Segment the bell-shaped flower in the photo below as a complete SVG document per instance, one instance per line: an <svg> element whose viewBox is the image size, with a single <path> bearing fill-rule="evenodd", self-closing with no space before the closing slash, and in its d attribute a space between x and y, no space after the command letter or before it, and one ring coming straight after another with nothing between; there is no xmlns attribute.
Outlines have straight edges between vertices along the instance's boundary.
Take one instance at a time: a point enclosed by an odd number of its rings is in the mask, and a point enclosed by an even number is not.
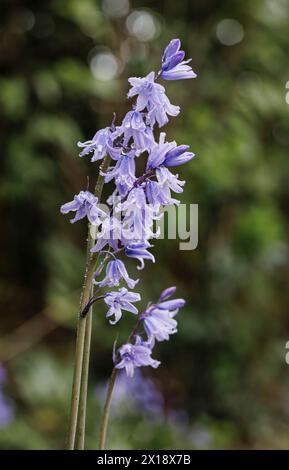
<svg viewBox="0 0 289 470"><path fill-rule="evenodd" d="M165 50L162 59L162 68L159 74L163 79L168 80L174 80L195 78L197 75L188 64L191 60L191 59L184 61L185 54L184 51L180 50L181 44L180 39L173 39L168 45Z"/></svg>
<svg viewBox="0 0 289 470"><path fill-rule="evenodd" d="M188 145L181 145L176 147L169 150L165 156L163 164L167 167L172 167L184 164L191 160L195 155L194 153L190 152L187 151L189 147Z"/></svg>
<svg viewBox="0 0 289 470"><path fill-rule="evenodd" d="M169 340L170 335L177 332L177 323L174 317L185 304L184 299L176 299L168 300L175 292L175 287L167 289L161 293L158 303L153 305L149 304L146 310L142 313L140 318L143 320L144 327L149 340L153 345L155 340L160 341Z"/></svg>
<svg viewBox="0 0 289 470"><path fill-rule="evenodd" d="M105 173L101 173L105 178L106 183L114 179L117 188L120 196L124 197L133 186L136 179L135 174L135 155L134 151L127 152L129 153L122 152L114 167L111 167L111 169Z"/></svg>
<svg viewBox="0 0 289 470"><path fill-rule="evenodd" d="M127 284L129 288L133 289L139 280L134 280L129 277L128 273L124 264L121 260L117 259L108 262L106 269L106 275L103 280L99 282L95 280L94 284L100 287L108 286L109 287L119 286L120 281L123 279Z"/></svg>
<svg viewBox="0 0 289 470"><path fill-rule="evenodd" d="M140 293L129 292L126 288L122 288L117 291L111 292L105 295L104 301L109 308L106 315L107 318L114 316L114 320L109 320L110 324L116 324L122 316L122 310L130 312L137 315L139 310L132 304L141 300Z"/></svg>
<svg viewBox="0 0 289 470"><path fill-rule="evenodd" d="M77 146L83 149L79 155L81 157L93 152L92 158L91 159L91 163L103 159L107 155L109 142L111 141L112 131L110 127L105 128L100 130L96 133L92 139L85 142L78 142Z"/></svg>
<svg viewBox="0 0 289 470"><path fill-rule="evenodd" d="M60 210L63 215L72 211L76 212L75 217L69 221L72 223L74 223L79 220L86 216L91 224L96 225L100 224L103 218L106 217L106 213L97 206L98 198L88 191L80 191L79 195L75 195L73 201L67 203L61 206Z"/></svg>
<svg viewBox="0 0 289 470"><path fill-rule="evenodd" d="M157 218L155 210L151 205L147 204L145 192L143 187L135 187L130 191L126 200L122 205L122 211L124 215L123 222L123 227L129 237L130 240L143 240L151 238L155 238L158 236L158 232L154 233L153 228L153 221Z"/></svg>
<svg viewBox="0 0 289 470"><path fill-rule="evenodd" d="M122 239L123 233L121 221L117 217L113 216L107 216L104 220L101 225L100 231L96 235L96 243L90 252L98 252L102 250L107 244L111 247L114 252L119 248L119 243Z"/></svg>
<svg viewBox="0 0 289 470"><path fill-rule="evenodd" d="M151 128L145 124L143 117L141 112L136 111L131 111L126 114L121 126L121 130L123 133L123 146L126 147L133 141L133 145L136 152L136 155L150 148L154 141L154 137Z"/></svg>
<svg viewBox="0 0 289 470"><path fill-rule="evenodd" d="M140 112L147 108L148 112L147 119L147 124L153 126L157 122L160 128L168 122L168 116L176 116L179 114L180 110L179 106L172 105L167 97L165 93L165 89L162 85L155 83L155 73L153 72L142 78L134 77L129 79L129 82L132 86L128 93L129 98L137 96L135 110Z"/></svg>
<svg viewBox="0 0 289 470"><path fill-rule="evenodd" d="M152 261L154 264L155 260L155 259L153 255L147 250L153 246L147 241L141 241L143 242L138 242L132 243L126 246L125 248L125 252L126 256L133 258L136 258L140 263L140 264L137 269L143 269L144 267L144 260L146 259Z"/></svg>
<svg viewBox="0 0 289 470"><path fill-rule="evenodd" d="M156 368L160 365L160 361L154 360L151 356L152 352L151 347L149 343L144 341L137 335L135 344L128 343L124 345L119 348L118 353L120 357L120 362L114 366L118 369L125 369L128 377L133 377L135 368L140 367L146 366L150 366Z"/></svg>

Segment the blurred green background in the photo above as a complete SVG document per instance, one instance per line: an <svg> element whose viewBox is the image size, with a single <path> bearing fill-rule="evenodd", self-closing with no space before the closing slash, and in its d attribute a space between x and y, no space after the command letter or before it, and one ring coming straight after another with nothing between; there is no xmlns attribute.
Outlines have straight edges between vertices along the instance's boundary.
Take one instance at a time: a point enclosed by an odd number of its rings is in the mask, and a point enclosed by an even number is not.
<svg viewBox="0 0 289 470"><path fill-rule="evenodd" d="M179 315L179 333L168 343L158 344L154 356L164 363L158 370L143 370L133 383L121 376L116 390L109 436L109 448L143 449L266 448L289 448L289 369L285 361L286 343L289 337L288 292L289 265L287 244L289 195L288 187L289 109L288 37L289 7L287 0L193 0L140 1L116 0L62 0L46 1L2 0L0 37L1 227L0 239L1 251L0 424L0 447L4 449L63 449L67 430L77 310L85 260L86 227L84 221L72 226L59 212L59 207L86 186L87 174L93 184L99 166L79 157L76 141L90 139L96 130L109 124L114 110L120 119L131 105L126 99L128 76L141 76L158 69L163 48L171 38L180 37L198 79L165 84L172 103L181 105L183 113L166 127L168 139L189 144L198 157L180 169L180 176L187 181L181 202L199 203L199 245L195 251L178 251L178 241L160 240L155 243L156 265L148 264L141 274L143 305L168 285L177 285L179 295L187 299L187 305ZM100 306L95 313L89 389L88 429L88 448L96 448L100 412L106 380L111 370L111 349L117 331L121 342L133 322L129 314L113 329L104 318L104 309ZM137 274L133 260L128 266L132 277Z"/></svg>

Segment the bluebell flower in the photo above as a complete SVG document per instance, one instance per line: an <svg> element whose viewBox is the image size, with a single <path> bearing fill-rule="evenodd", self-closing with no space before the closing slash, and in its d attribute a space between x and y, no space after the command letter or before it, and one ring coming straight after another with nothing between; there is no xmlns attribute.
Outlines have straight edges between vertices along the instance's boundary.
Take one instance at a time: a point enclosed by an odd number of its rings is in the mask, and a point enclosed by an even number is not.
<svg viewBox="0 0 289 470"><path fill-rule="evenodd" d="M157 216L153 207L146 203L146 195L143 187L135 187L130 191L126 200L121 206L124 215L123 220L123 227L127 234L130 240L145 240L151 238L156 238L159 234L153 232L153 221Z"/></svg>
<svg viewBox="0 0 289 470"><path fill-rule="evenodd" d="M117 188L120 196L124 197L133 186L134 182L136 181L135 172L135 155L134 151L127 152L129 153L122 152L115 166L110 169L105 173L100 173L104 175L106 183L114 179Z"/></svg>
<svg viewBox="0 0 289 470"><path fill-rule="evenodd" d="M108 150L108 145L111 140L112 136L111 137L112 131L110 127L106 127L100 130L96 133L92 139L85 142L78 142L77 146L83 149L79 155L81 157L93 152L92 159L91 157L91 162L94 162L104 158L107 154Z"/></svg>
<svg viewBox="0 0 289 470"><path fill-rule="evenodd" d="M132 243L126 246L125 248L125 252L126 256L138 259L140 262L140 266L139 264L138 269L143 269L144 267L144 259L148 259L154 263L156 261L155 260L154 256L146 249L152 247L148 241L141 241L143 242L138 242Z"/></svg>
<svg viewBox="0 0 289 470"><path fill-rule="evenodd" d="M135 344L128 343L119 348L118 352L121 359L120 362L115 365L116 368L119 369L125 368L128 377L133 377L135 368L140 367L146 366L150 366L156 368L160 365L160 361L155 360L151 357L152 351L150 346L148 342L145 342L137 335Z"/></svg>
<svg viewBox="0 0 289 470"><path fill-rule="evenodd" d="M167 168L163 167L156 168L156 173L157 181L146 180L146 184L145 189L148 202L156 208L156 211L160 205L167 205L167 206L175 204L178 205L180 201L172 197L171 191L178 193L184 192L182 187L186 182L178 179L178 175L172 174Z"/></svg>
<svg viewBox="0 0 289 470"><path fill-rule="evenodd" d="M167 288L162 291L159 298L159 302L166 300L172 296L176 291L176 287L174 286Z"/></svg>
<svg viewBox="0 0 289 470"><path fill-rule="evenodd" d="M166 133L162 132L161 131L159 139L159 142L157 143L152 144L149 152L149 156L147 160L146 170L148 170L156 168L160 166L164 161L167 153L172 149L176 147L176 141L168 142L165 141L166 136Z"/></svg>
<svg viewBox="0 0 289 470"><path fill-rule="evenodd" d="M162 59L162 68L159 74L163 79L168 80L174 80L195 78L197 75L188 64L191 60L191 59L184 61L185 53L180 50L181 44L180 39L173 39L168 45L165 50Z"/></svg>
<svg viewBox="0 0 289 470"><path fill-rule="evenodd" d="M100 231L96 235L96 243L90 252L98 252L104 248L108 244L115 252L119 247L119 243L122 239L123 233L121 221L117 217L113 216L107 216L103 221L101 225Z"/></svg>
<svg viewBox="0 0 289 470"><path fill-rule="evenodd" d="M75 211L76 213L74 218L69 221L72 223L74 223L79 220L86 216L91 224L96 225L101 223L102 218L106 217L106 213L97 206L98 202L98 198L94 196L91 192L87 191L80 191L79 195L75 195L73 200L61 206L60 210L63 215L71 211Z"/></svg>
<svg viewBox="0 0 289 470"><path fill-rule="evenodd" d="M134 280L129 277L128 273L124 264L121 260L117 259L108 262L106 268L106 275L103 280L99 282L95 280L93 284L98 285L101 287L107 286L110 287L119 286L120 279L123 279L127 284L129 288L133 289L139 280Z"/></svg>
<svg viewBox="0 0 289 470"><path fill-rule="evenodd" d="M150 340L155 340L160 341L169 340L169 336L177 332L177 321L173 318L174 314L168 310L154 308L149 310L144 314L142 316L144 327L147 335Z"/></svg>
<svg viewBox="0 0 289 470"><path fill-rule="evenodd" d="M172 167L184 164L191 160L195 155L194 153L190 152L187 151L189 147L188 145L181 145L176 147L169 150L166 155L163 164L167 167Z"/></svg>
<svg viewBox="0 0 289 470"><path fill-rule="evenodd" d="M150 342L153 346L155 340L160 341L169 340L170 335L177 333L177 323L174 317L185 304L184 299L178 299L166 300L175 293L175 288L170 288L163 291L157 304L152 305L148 305L147 309L141 315L146 333Z"/></svg>
<svg viewBox="0 0 289 470"><path fill-rule="evenodd" d="M106 315L107 318L114 316L114 320L109 320L110 324L116 324L122 316L122 310L130 312L134 314L138 314L138 310L133 304L134 302L138 302L141 298L139 293L129 292L126 288L122 288L117 291L111 292L105 295L104 302L110 307Z"/></svg>
<svg viewBox="0 0 289 470"><path fill-rule="evenodd" d="M144 120L142 113L135 111L129 111L126 115L123 121L119 132L123 132L124 137L123 142L123 147L128 147L130 141L133 141L133 145L137 155L142 152L150 148L154 141L154 137L151 128L147 126Z"/></svg>
<svg viewBox="0 0 289 470"><path fill-rule="evenodd" d="M132 86L128 93L129 98L137 96L135 110L140 112L147 108L148 112L147 117L147 122L151 127L157 122L160 128L168 122L168 116L177 116L180 111L180 107L171 104L165 93L165 89L162 85L155 83L155 73L153 72L142 78L134 77L129 79L129 82Z"/></svg>

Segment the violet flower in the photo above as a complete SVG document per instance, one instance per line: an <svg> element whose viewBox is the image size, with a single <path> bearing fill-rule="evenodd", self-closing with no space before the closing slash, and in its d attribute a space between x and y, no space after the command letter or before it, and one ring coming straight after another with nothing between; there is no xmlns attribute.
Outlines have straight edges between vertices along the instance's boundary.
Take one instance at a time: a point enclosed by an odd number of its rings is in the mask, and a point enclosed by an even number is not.
<svg viewBox="0 0 289 470"><path fill-rule="evenodd" d="M154 256L146 249L152 247L147 241L143 241L145 242L132 243L126 246L125 249L125 253L127 257L135 258L139 260L140 262L140 266L139 264L138 269L143 269L144 267L144 260L146 259L151 261L155 264L155 260Z"/></svg>
<svg viewBox="0 0 289 470"><path fill-rule="evenodd" d="M115 118L110 126L98 131L91 140L78 144L82 149L80 156L92 154L91 162L98 161L107 156L111 158L111 166L106 170L101 170L96 190L97 197L88 191L82 191L70 202L61 206L61 212L65 214L74 210L75 216L71 222L87 217L89 222L97 227L96 233L89 230L86 270L81 299L82 310L78 322L83 320L93 302L103 299L108 308L107 315L110 324L116 324L120 319L124 310L136 315L136 324L126 343L117 350L114 363L116 369L125 369L128 376L133 377L135 368L143 366L158 367L160 363L152 358L152 350L156 341L165 341L178 331L175 316L185 303L184 299L170 299L176 288L169 288L162 292L157 303L149 303L145 311L139 314L134 304L140 300L140 294L123 287L116 291L109 292L89 298L93 282L100 288L118 286L123 280L131 290L137 282L129 277L125 264L117 257L122 255L139 260L138 269L143 269L145 260L156 261L149 250L152 246L149 240L158 236L153 229L155 220L161 217L161 208L180 202L171 193L182 193L185 182L180 179L168 169L191 161L194 156L187 145L179 145L174 141L166 142L166 133L161 133L157 143L154 134L155 123L160 128L167 123L170 116L177 116L180 112L180 107L172 104L167 97L165 87L156 82L160 77L166 80L175 80L192 78L196 76L189 65L178 39L174 39L167 45L162 58L162 70L157 74L151 72L144 77L129 77L130 89L127 97L135 99L132 108L126 115L119 126L115 126ZM83 350L79 347L77 351L74 373L73 403L85 403L80 377L86 384L88 373L85 367L82 375L78 373L82 366L84 348L89 351L90 340L86 323L81 330ZM113 183L113 189L107 200L109 207L108 214L101 210L98 204L103 183ZM78 425L78 410L72 405L71 424L69 438L69 449L75 448L75 431ZM100 261L98 265L97 277L106 266L105 277L99 281L98 277L92 281L95 270L95 261L100 256ZM136 158L144 159L137 167L145 168L144 172L137 176ZM101 448L104 448L106 426L102 426ZM107 250L109 250L113 260L106 261ZM108 406L106 407L103 422L107 421ZM113 384L109 389L108 399L111 398ZM115 378L114 369L111 384ZM97 256L90 255L97 252Z"/></svg>
<svg viewBox="0 0 289 470"><path fill-rule="evenodd" d="M168 122L168 116L177 116L180 111L180 107L171 104L165 93L165 89L162 85L155 83L155 73L151 72L146 77L142 78L134 77L129 79L129 82L132 86L128 93L128 97L131 98L137 95L136 105L135 107L136 111L143 111L146 107L148 111L147 119L147 123L153 126L157 122L160 128Z"/></svg>
<svg viewBox="0 0 289 470"><path fill-rule="evenodd" d="M100 287L105 287L103 286L111 287L118 286L121 279L125 281L130 289L133 289L139 280L134 280L129 277L128 273L124 264L121 260L116 259L111 261L107 264L106 271L106 275L103 280L99 282L95 280L94 284Z"/></svg>
<svg viewBox="0 0 289 470"><path fill-rule="evenodd" d="M69 221L72 223L74 223L79 220L86 216L91 224L97 225L101 222L101 218L106 217L106 213L97 206L98 198L88 191L80 191L79 195L75 195L73 201L67 203L61 206L60 210L63 215L71 211L75 211L76 213L74 218Z"/></svg>
<svg viewBox="0 0 289 470"><path fill-rule="evenodd" d="M114 316L114 320L109 320L110 324L116 324L122 316L122 310L130 312L137 315L138 311L137 308L132 304L141 300L141 298L139 293L129 292L126 288L122 288L118 290L120 291L110 292L105 296L104 301L109 307L109 309L106 315L107 318Z"/></svg>
<svg viewBox="0 0 289 470"><path fill-rule="evenodd" d="M85 142L78 142L78 147L83 148L79 156L82 157L93 152L92 159L91 157L91 162L94 162L103 159L107 154L109 141L111 140L111 130L110 126L100 130L96 133L92 139Z"/></svg>
<svg viewBox="0 0 289 470"><path fill-rule="evenodd" d="M188 64L191 60L191 59L184 61L185 53L180 50L181 44L180 39L173 39L166 48L163 55L162 60L162 68L159 73L160 77L166 80L175 80L195 78L197 75Z"/></svg>
<svg viewBox="0 0 289 470"><path fill-rule="evenodd" d="M126 368L125 369L128 377L133 377L135 368L140 367L146 366L150 366L156 368L160 365L160 361L155 360L151 357L152 351L149 343L145 342L137 335L135 344L128 343L124 345L118 350L121 360L114 366L118 369Z"/></svg>

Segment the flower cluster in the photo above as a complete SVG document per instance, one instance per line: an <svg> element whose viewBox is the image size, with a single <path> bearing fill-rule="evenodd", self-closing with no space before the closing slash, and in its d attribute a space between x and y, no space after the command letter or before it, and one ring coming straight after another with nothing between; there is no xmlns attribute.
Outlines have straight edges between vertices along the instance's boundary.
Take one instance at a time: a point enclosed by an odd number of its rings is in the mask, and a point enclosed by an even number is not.
<svg viewBox="0 0 289 470"><path fill-rule="evenodd" d="M163 55L161 69L158 73L152 72L144 77L135 77L128 79L131 86L127 97L135 100L131 110L126 115L120 125L116 125L114 116L111 125L98 131L91 140L78 144L81 149L80 157L90 155L92 163L104 159L110 164L107 170L99 170L105 183L113 182L115 189L107 200L108 210L104 211L100 208L98 198L88 191L82 191L70 202L61 207L61 213L75 212L72 224L86 216L91 226L96 227L95 244L91 251L105 257L100 265L104 267L106 258L112 257L107 263L105 277L99 280L102 269L97 269L93 281L97 289L118 287L123 280L129 289L134 289L138 281L130 278L124 262L117 257L121 253L130 258L136 258L139 262L138 269L143 269L145 260L155 262L155 258L149 250L152 246L149 240L158 237L158 231L154 232L154 222L160 218L163 207L180 203L171 193L182 193L185 182L178 179L178 175L171 172L171 168L181 165L191 160L194 156L187 145L179 145L174 141L167 141L165 132L161 132L158 141L155 137L156 126L160 128L166 124L171 116L177 116L180 112L180 107L172 104L168 98L164 86L156 81L160 78L167 80L189 79L197 77L189 65L179 39L173 39L166 48ZM145 312L139 314L134 303L140 300L140 294L130 291L125 287L121 287L117 290L108 291L101 296L108 308L107 315L111 324L118 322L124 310L137 315L137 327L127 343L120 348L115 355L117 368L125 368L127 375L132 376L135 368L146 365L157 367L160 363L151 357L153 347L156 341L165 341L176 331L175 315L184 304L183 299L167 300L174 292L175 287L163 292L157 304L149 304ZM144 173L136 175L136 160L140 158L145 158ZM146 335L145 341L138 327L142 327Z"/></svg>
<svg viewBox="0 0 289 470"><path fill-rule="evenodd" d="M169 336L177 332L177 323L174 317L186 302L182 299L166 300L175 293L176 287L171 287L162 292L158 301L156 304L148 304L146 310L138 315L138 319L135 327L126 344L119 348L114 358L116 365L114 366L118 369L125 368L127 375L131 378L134 374L135 367L150 366L157 368L161 363L151 357L153 347L156 341L161 342L165 340L169 340ZM144 328L146 335L146 340L139 335L139 331Z"/></svg>

